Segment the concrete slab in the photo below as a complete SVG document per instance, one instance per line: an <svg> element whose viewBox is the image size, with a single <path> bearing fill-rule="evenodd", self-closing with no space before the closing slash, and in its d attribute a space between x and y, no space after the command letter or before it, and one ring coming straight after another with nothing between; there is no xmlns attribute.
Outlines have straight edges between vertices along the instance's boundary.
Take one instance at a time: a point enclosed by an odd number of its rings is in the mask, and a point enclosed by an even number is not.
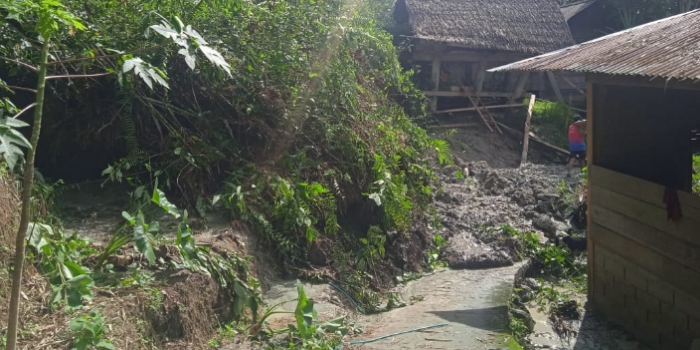
<svg viewBox="0 0 700 350"><path fill-rule="evenodd" d="M403 349L479 349L520 348L512 340L509 335L508 300L512 292L514 277L519 269L519 265L509 267L485 270L451 270L434 274L408 284L401 296L408 301L413 297L425 297L423 301L366 320L365 332L351 340L371 339L385 335L435 324L448 323L443 327L400 335L355 347L359 349L380 349L384 350Z"/></svg>

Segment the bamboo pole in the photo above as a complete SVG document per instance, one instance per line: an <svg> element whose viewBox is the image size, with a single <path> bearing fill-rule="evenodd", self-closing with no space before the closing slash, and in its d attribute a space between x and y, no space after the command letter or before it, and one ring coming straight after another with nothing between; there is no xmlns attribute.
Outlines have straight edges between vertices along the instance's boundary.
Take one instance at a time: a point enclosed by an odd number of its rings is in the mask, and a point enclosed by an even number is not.
<svg viewBox="0 0 700 350"><path fill-rule="evenodd" d="M524 134L523 149L521 157L521 161L520 165L521 167L525 164L527 160L529 141L530 126L532 115L532 111L535 103L536 97L533 93L530 98L530 102L529 104L527 116L525 124Z"/></svg>
<svg viewBox="0 0 700 350"><path fill-rule="evenodd" d="M460 123L458 124L449 124L441 125L429 126L428 129L442 129L459 128L463 128L476 127L480 125L479 123Z"/></svg>
<svg viewBox="0 0 700 350"><path fill-rule="evenodd" d="M482 110L487 109L514 108L528 106L525 104L502 104L504 105L500 105L482 106L478 108ZM477 107L468 107L464 108L460 108L438 111L432 113L434 114L439 114L459 112L473 111L477 111Z"/></svg>

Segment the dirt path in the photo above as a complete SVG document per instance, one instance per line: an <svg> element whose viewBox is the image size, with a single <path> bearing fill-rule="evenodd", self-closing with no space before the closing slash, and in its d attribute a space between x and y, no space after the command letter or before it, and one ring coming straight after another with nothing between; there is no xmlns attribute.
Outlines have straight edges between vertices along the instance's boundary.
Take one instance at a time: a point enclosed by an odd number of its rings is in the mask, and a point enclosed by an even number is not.
<svg viewBox="0 0 700 350"><path fill-rule="evenodd" d="M423 301L376 316L364 319L360 323L368 323L364 333L351 340L366 340L394 333L427 326L446 323L443 327L399 335L355 347L359 349L475 349L519 348L509 336L508 300L512 291L514 277L520 266L515 266L485 270L451 270L439 272L408 284L401 297L408 300L424 297Z"/></svg>

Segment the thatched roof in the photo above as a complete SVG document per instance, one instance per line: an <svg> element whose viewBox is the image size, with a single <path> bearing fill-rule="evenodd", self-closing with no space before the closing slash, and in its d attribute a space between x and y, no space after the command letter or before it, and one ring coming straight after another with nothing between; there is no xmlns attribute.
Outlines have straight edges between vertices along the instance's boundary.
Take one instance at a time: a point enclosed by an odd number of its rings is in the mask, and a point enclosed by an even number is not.
<svg viewBox="0 0 700 350"><path fill-rule="evenodd" d="M561 6L561 11L566 21L568 21L598 1L596 0L585 0L587 1L582 1Z"/></svg>
<svg viewBox="0 0 700 350"><path fill-rule="evenodd" d="M420 39L476 49L499 50L532 54L539 54L562 48L574 44L573 38L560 10L556 0L403 0L406 5L409 23L414 36Z"/></svg>

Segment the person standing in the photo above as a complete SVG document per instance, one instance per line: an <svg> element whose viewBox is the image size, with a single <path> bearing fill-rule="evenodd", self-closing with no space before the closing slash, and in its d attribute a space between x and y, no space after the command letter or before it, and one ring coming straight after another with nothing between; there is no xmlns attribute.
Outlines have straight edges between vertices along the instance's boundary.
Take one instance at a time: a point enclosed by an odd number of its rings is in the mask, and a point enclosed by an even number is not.
<svg viewBox="0 0 700 350"><path fill-rule="evenodd" d="M569 160L567 167L567 177L571 177L571 171L575 163L579 163L579 165L582 169L586 164L586 146L585 141L586 130L585 132L586 121L579 115L575 115L573 118L573 123L569 126L568 133L570 153Z"/></svg>

